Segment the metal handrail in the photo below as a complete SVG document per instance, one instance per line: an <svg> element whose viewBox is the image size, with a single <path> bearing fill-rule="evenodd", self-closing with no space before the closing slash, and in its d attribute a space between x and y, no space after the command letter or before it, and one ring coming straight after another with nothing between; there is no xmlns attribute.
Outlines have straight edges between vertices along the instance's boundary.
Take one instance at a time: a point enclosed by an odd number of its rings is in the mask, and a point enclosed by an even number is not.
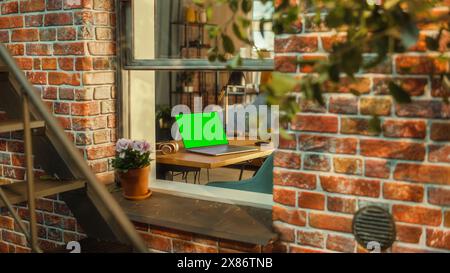
<svg viewBox="0 0 450 273"><path fill-rule="evenodd" d="M80 171L79 172L87 182L89 188L95 195L98 200L104 204L107 204L106 209L114 218L117 223L117 229L123 234L134 249L139 252L148 252L147 248L131 222L118 204L104 186L100 183L74 145L70 142L65 133L56 119L48 110L21 69L19 68L7 49L3 44L0 44L0 58L4 63L10 72L15 78L21 87L21 91L28 99L42 119L44 120L48 129L60 143L59 152L67 155L72 159L74 166L70 166Z"/></svg>

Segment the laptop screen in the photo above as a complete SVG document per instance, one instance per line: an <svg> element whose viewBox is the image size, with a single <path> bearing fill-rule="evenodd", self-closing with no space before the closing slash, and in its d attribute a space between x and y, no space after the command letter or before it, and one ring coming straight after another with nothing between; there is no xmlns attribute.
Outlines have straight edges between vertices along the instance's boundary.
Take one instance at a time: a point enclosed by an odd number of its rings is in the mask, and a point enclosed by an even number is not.
<svg viewBox="0 0 450 273"><path fill-rule="evenodd" d="M193 148L222 145L227 145L228 141L223 126L222 122L217 112L211 112L207 113L180 114L176 116L176 120L183 141L184 147L188 149Z"/></svg>

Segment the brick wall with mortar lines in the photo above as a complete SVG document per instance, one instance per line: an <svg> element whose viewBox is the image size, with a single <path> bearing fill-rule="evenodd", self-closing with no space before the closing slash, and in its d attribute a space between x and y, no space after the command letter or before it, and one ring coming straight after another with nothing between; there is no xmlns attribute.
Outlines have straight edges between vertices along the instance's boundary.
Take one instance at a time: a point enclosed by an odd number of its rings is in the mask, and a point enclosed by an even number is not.
<svg viewBox="0 0 450 273"><path fill-rule="evenodd" d="M48 105L53 114L60 120L68 135L83 152L86 158L96 173L103 173L110 170L107 163L108 158L114 154L112 143L116 141L114 97L114 39L115 14L112 0L34 0L30 1L0 1L0 41L6 43L21 67L42 94L42 98ZM278 245L263 246L246 244L206 237L195 234L135 223L137 229L151 251L160 252L269 252L277 249ZM50 249L85 237L81 228L64 202L56 195L37 200L37 214L39 242L43 249ZM23 179L23 161L21 137L20 133L0 135L0 178L3 183L17 182ZM29 252L25 238L20 232L13 219L5 209L0 209L0 252ZM19 214L25 221L30 218L26 202L15 206ZM7 119L7 113L0 112L0 119ZM108 173L105 178L111 179Z"/></svg>
<svg viewBox="0 0 450 273"><path fill-rule="evenodd" d="M420 42L406 53L393 56L388 62L373 70L359 73L356 82L344 84L335 88L329 88L324 108L298 98L302 109L289 124L288 130L293 138L283 140L275 158L274 183L274 200L277 204L273 209L274 226L279 232L289 252L365 252L357 244L351 232L352 216L360 208L371 203L382 206L391 212L396 222L397 239L390 252L407 252L450 251L450 106L442 101L443 91L438 81L428 75L432 72L449 72L448 63L438 61L426 53L424 36L437 34L438 24L422 25ZM293 61L300 59L326 58L333 42L343 37L315 24L310 20L314 14L302 14L302 31L294 35L280 35L276 40L276 70L300 76L311 71L311 67L296 65ZM401 105L394 102L388 94L386 79L396 79L413 98L414 103ZM369 131L369 120L372 115L378 115L382 122L382 132L378 134ZM444 5L433 10L434 15L449 13L449 1L443 1ZM448 31L442 47L445 51L449 38ZM362 94L358 97L349 93L352 89Z"/></svg>
<svg viewBox="0 0 450 273"><path fill-rule="evenodd" d="M72 139L101 180L111 181L112 173L108 161L114 154L114 143L116 139L115 104L115 9L113 0L27 0L13 1L0 1L0 42L5 44L38 91L51 112L59 119L68 136ZM84 236L81 230L65 204L55 196L37 200L40 244L45 250L68 241L77 240ZM23 145L20 132L0 136L0 183L8 183L24 180L23 155ZM27 251L24 236L19 232L12 219L3 209L0 218L0 252L20 252ZM28 212L25 203L17 206L18 213L26 220ZM7 119L7 113L0 112L0 119Z"/></svg>

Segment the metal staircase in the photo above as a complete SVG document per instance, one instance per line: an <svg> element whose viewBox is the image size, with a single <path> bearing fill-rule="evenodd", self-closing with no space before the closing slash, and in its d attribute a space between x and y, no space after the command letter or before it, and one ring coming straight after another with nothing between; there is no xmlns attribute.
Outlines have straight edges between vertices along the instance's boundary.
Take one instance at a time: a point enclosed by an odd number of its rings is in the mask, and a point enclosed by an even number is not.
<svg viewBox="0 0 450 273"><path fill-rule="evenodd" d="M26 182L22 182L0 186L0 207L6 207L26 237L33 252L42 252L38 245L35 206L36 198L56 194L60 194L89 238L120 243L131 246L135 252L147 252L147 248L123 211L107 190L105 186L100 183L74 145L69 140L57 121L47 108L24 74L18 67L3 44L0 44L0 108L5 109L11 119L0 123L0 133L23 131L24 148L26 167ZM20 216L15 212L13 205L27 200L30 213L30 231L26 228ZM34 178L33 171L33 154L37 164L47 173L57 179L43 180Z"/></svg>

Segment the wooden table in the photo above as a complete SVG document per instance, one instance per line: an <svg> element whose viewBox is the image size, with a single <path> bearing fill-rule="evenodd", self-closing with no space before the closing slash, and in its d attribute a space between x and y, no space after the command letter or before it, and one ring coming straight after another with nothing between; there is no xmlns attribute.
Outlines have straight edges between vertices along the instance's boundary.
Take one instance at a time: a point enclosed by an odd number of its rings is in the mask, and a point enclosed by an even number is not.
<svg viewBox="0 0 450 273"><path fill-rule="evenodd" d="M174 165L179 166L198 168L213 169L246 162L254 159L266 157L273 153L274 149L265 147L266 148L258 147L260 150L221 156L210 156L198 154L186 151L181 144L180 149L176 154L162 155L156 155L156 162L160 164ZM246 140L236 140L234 141L230 141L230 145L249 146L254 146L256 141Z"/></svg>

